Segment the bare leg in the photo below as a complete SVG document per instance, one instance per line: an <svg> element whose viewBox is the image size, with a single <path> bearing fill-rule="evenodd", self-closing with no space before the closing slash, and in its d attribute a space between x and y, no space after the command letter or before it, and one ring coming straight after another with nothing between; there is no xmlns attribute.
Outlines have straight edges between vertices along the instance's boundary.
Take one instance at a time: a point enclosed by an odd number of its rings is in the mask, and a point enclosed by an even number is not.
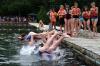
<svg viewBox="0 0 100 66"><path fill-rule="evenodd" d="M71 18L71 33L73 37L74 35L74 20L75 19Z"/></svg>
<svg viewBox="0 0 100 66"><path fill-rule="evenodd" d="M65 23L64 27L64 31L67 35L67 19L64 19Z"/></svg>
<svg viewBox="0 0 100 66"><path fill-rule="evenodd" d="M56 29L56 22L54 22L54 29Z"/></svg>
<svg viewBox="0 0 100 66"><path fill-rule="evenodd" d="M62 33L62 25L60 25L60 30Z"/></svg>
<svg viewBox="0 0 100 66"><path fill-rule="evenodd" d="M56 33L48 39L44 46L39 49L42 53L43 52L47 50L52 43L54 39L57 35L59 33Z"/></svg>
<svg viewBox="0 0 100 66"><path fill-rule="evenodd" d="M53 42L53 44L49 47L50 48L46 51L51 52L56 49L61 42L64 38L64 36L61 36L58 40Z"/></svg>
<svg viewBox="0 0 100 66"><path fill-rule="evenodd" d="M90 26L90 20L88 20L87 23L88 30L91 31Z"/></svg>
<svg viewBox="0 0 100 66"><path fill-rule="evenodd" d="M84 29L86 32L86 21L84 21Z"/></svg>
<svg viewBox="0 0 100 66"><path fill-rule="evenodd" d="M76 29L77 35L80 29L79 26L79 18L77 18L76 23Z"/></svg>
<svg viewBox="0 0 100 66"><path fill-rule="evenodd" d="M68 21L69 33L70 35L71 33L71 19L68 20Z"/></svg>
<svg viewBox="0 0 100 66"><path fill-rule="evenodd" d="M96 36L97 30L97 22L94 22L93 27L94 27L93 32L94 32L94 36Z"/></svg>

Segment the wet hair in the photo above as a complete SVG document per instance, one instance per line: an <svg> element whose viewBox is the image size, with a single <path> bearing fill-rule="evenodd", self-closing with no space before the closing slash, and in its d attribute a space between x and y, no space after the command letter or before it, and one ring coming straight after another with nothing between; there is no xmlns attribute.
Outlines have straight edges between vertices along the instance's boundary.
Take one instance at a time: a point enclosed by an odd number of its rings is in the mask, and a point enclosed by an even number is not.
<svg viewBox="0 0 100 66"><path fill-rule="evenodd" d="M21 33L19 37L18 35L18 39L21 41L24 40L25 34L23 32L22 35Z"/></svg>
<svg viewBox="0 0 100 66"><path fill-rule="evenodd" d="M26 35L23 33L20 35L23 37Z"/></svg>

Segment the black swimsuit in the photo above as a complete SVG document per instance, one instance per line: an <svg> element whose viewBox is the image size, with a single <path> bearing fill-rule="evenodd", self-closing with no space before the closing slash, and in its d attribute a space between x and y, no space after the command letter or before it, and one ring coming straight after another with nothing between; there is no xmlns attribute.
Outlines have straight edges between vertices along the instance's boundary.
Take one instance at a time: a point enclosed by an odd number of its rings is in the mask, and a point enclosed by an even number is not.
<svg viewBox="0 0 100 66"><path fill-rule="evenodd" d="M73 15L73 18L79 18L79 16L77 15Z"/></svg>
<svg viewBox="0 0 100 66"><path fill-rule="evenodd" d="M71 14L67 13L65 17L67 20L70 19L71 19Z"/></svg>
<svg viewBox="0 0 100 66"><path fill-rule="evenodd" d="M60 18L59 19L59 23L60 25L64 25L64 15Z"/></svg>

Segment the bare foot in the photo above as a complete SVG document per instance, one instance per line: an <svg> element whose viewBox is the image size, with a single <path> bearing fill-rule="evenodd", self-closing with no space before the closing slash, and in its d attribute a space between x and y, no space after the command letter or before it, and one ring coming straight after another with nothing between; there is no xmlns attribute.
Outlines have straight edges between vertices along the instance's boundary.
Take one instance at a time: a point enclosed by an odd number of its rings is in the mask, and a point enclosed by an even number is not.
<svg viewBox="0 0 100 66"><path fill-rule="evenodd" d="M70 36L65 33L63 33L63 36L66 38L70 38Z"/></svg>

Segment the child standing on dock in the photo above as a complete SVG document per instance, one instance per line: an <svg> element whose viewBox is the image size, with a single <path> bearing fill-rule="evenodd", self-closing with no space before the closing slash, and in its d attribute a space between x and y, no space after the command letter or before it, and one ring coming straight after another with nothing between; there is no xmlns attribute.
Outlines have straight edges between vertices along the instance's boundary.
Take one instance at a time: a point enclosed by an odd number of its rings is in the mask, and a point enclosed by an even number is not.
<svg viewBox="0 0 100 66"><path fill-rule="evenodd" d="M54 9L54 8L50 10L50 21L52 25L52 28L55 29L56 29L56 18L57 14Z"/></svg>
<svg viewBox="0 0 100 66"><path fill-rule="evenodd" d="M69 7L70 6L65 4L66 13L65 18L65 24L64 29L65 27L65 33L67 34L71 34L71 15Z"/></svg>
<svg viewBox="0 0 100 66"><path fill-rule="evenodd" d="M62 27L64 24L64 19L66 14L66 10L65 10L63 5L60 5L60 8L58 12L59 20L60 27L60 31L62 31Z"/></svg>
<svg viewBox="0 0 100 66"><path fill-rule="evenodd" d="M79 31L79 18L80 12L80 8L78 8L78 3L74 3L74 6L72 10L72 14L74 23L74 30L76 33L76 37Z"/></svg>
<svg viewBox="0 0 100 66"><path fill-rule="evenodd" d="M84 19L84 29L85 31L87 27L89 31L91 31L90 26L90 11L89 11L87 6L85 6L84 9L83 13L82 14L82 15Z"/></svg>
<svg viewBox="0 0 100 66"><path fill-rule="evenodd" d="M93 28L93 32L94 32L93 36L96 36L97 31L97 27L98 17L98 7L96 7L95 2L92 2L91 5L90 13L91 15L90 14L92 23Z"/></svg>

